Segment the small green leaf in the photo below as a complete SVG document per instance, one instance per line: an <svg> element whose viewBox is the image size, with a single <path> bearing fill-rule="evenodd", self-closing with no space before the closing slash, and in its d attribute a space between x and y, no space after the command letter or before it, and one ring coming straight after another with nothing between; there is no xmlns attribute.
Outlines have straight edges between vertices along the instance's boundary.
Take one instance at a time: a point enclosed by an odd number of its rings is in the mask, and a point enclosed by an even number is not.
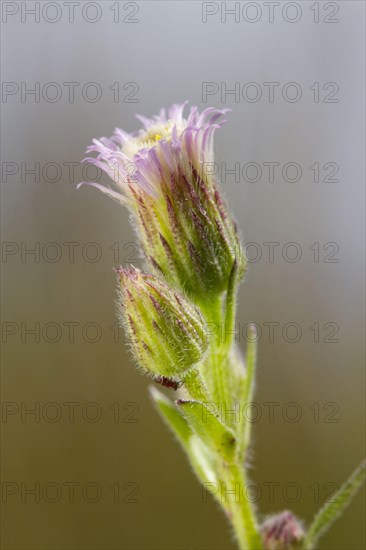
<svg viewBox="0 0 366 550"><path fill-rule="evenodd" d="M255 371L257 359L257 334L255 325L250 325L250 338L247 344L246 355L246 386L245 390L244 399L245 403L250 402L253 394L254 386L254 381Z"/></svg>
<svg viewBox="0 0 366 550"><path fill-rule="evenodd" d="M213 448L229 462L232 462L235 452L235 436L233 431L224 425L210 409L207 405L198 401L190 401L178 400L178 404L184 412L186 418L192 429L197 435L208 447Z"/></svg>
<svg viewBox="0 0 366 550"><path fill-rule="evenodd" d="M333 498L322 507L315 517L310 527L307 532L304 543L304 548L307 550L313 550L319 538L328 530L331 525L341 514L350 503L353 498L365 479L366 469L366 461L364 461L355 471L351 476L342 486Z"/></svg>
<svg viewBox="0 0 366 550"><path fill-rule="evenodd" d="M237 386L237 398L242 405L246 405L251 402L254 390L254 384L257 355L257 335L255 325L250 325L250 334L246 348L245 365L245 376L239 382ZM238 432L237 436L238 442L238 454L241 460L244 460L245 453L248 447L250 442L251 422L247 421L244 415L241 415L241 421L238 426Z"/></svg>
<svg viewBox="0 0 366 550"><path fill-rule="evenodd" d="M192 436L192 432L186 420L173 404L164 394L153 387L150 387L150 392L153 399L165 421L182 444L185 445L189 444L190 439Z"/></svg>
<svg viewBox="0 0 366 550"><path fill-rule="evenodd" d="M213 460L210 451L199 438L191 429L186 419L172 402L162 393L152 386L150 390L151 395L161 415L172 431L176 436L180 442L188 457L192 467L201 482L209 485L217 482Z"/></svg>

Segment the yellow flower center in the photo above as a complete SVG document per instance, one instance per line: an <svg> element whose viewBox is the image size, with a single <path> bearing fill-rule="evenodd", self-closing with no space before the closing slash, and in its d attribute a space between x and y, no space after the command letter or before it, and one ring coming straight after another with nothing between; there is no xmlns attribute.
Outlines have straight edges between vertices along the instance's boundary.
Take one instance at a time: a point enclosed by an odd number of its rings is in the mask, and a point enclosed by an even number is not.
<svg viewBox="0 0 366 550"><path fill-rule="evenodd" d="M139 134L126 142L122 148L122 152L130 158L137 154L142 149L149 149L155 146L157 142L163 139L170 141L172 134L172 132L175 122L170 120L163 124L157 124L152 126L146 130L140 130ZM183 130L183 126L178 128L178 134Z"/></svg>

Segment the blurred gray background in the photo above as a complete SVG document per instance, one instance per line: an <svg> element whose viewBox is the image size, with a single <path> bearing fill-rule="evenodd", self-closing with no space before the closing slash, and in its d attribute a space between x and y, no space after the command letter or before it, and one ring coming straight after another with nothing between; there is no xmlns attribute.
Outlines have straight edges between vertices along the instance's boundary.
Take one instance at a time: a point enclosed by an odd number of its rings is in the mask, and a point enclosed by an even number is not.
<svg viewBox="0 0 366 550"><path fill-rule="evenodd" d="M116 332L114 265L139 262L126 210L91 188L75 189L85 177L79 164L92 137L109 136L117 125L130 132L140 127L134 113L150 116L173 103L187 100L194 105L232 108L227 124L216 134L216 161L231 170L239 162L240 176L217 174L239 225L252 262L240 294L239 323L257 322L262 330L255 402L260 415L253 425L254 438L250 474L259 492L257 506L261 515L290 508L307 523L336 486L343 482L364 456L364 159L364 3L360 1L278 3L249 2L77 2L2 2L2 222L3 436L2 459L3 516L2 545L7 550L234 549L226 520L211 499L206 502L180 448L157 415L147 394L149 382L134 369L121 334ZM318 547L333 550L364 548L364 496L362 492ZM276 163L273 181L269 182L268 162ZM273 102L269 100L270 82L275 82ZM224 92L236 87L239 97ZM274 243L274 257L269 256L270 242ZM245 350L245 339L241 331L240 346ZM24 93L33 88L38 96Z"/></svg>

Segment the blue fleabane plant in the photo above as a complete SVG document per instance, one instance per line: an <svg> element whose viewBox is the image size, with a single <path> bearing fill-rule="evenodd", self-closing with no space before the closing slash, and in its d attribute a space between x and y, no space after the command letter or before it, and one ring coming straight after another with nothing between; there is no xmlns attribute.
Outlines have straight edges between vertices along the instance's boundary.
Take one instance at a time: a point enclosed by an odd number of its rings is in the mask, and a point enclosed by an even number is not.
<svg viewBox="0 0 366 550"><path fill-rule="evenodd" d="M365 478L365 462L360 466L338 492L318 513L308 528L288 510L260 520L252 503L243 490L248 481L245 465L251 442L250 422L242 417L238 423L232 415L218 415L219 410L233 410L236 404L244 405L252 401L256 366L256 333L253 325L244 358L234 341L237 290L246 270L246 260L234 221L210 169L214 162L213 141L215 130L221 126L226 110L207 108L201 114L195 106L184 118L185 103L171 107L167 113L163 108L153 119L137 116L145 128L131 134L117 128L113 137L96 139L86 152L96 155L85 159L108 174L113 182L112 189L95 182L83 182L95 187L127 207L143 252L143 272L133 267L117 269L119 316L128 337L132 354L138 367L156 382L177 394L177 399L173 400L155 386L151 388L151 394L159 412L181 444L197 477L219 502L231 524L240 549L253 550L315 549L320 537L347 506ZM226 327L226 338L216 329L224 323ZM216 487L225 487L225 499L221 497Z"/></svg>

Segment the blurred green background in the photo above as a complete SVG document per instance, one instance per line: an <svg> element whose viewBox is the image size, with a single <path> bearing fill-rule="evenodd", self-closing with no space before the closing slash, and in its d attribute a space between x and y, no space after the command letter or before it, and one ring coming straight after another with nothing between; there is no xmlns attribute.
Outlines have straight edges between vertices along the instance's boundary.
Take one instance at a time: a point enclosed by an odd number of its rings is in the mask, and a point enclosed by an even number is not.
<svg viewBox="0 0 366 550"><path fill-rule="evenodd" d="M76 184L84 178L79 162L92 138L111 134L115 125L130 131L138 129L135 112L151 116L161 108L189 98L190 104L230 107L229 122L216 136L216 160L229 168L255 161L264 171L257 183L227 175L221 186L232 206L245 243L256 243L263 256L252 263L240 291L239 328L252 320L262 327L255 401L261 416L253 424L254 441L249 471L258 493L257 506L261 515L290 508L308 523L321 504L361 461L364 454L364 356L363 125L363 69L364 3L336 1L338 23L328 24L323 19L331 14L319 2L319 23L314 23L314 3L302 2L301 18L294 24L283 19L283 2L271 24L264 4L258 1L263 16L255 23L220 14L221 3L210 3L212 11L219 10L203 23L201 2L119 2L103 1L81 14L86 2L75 4L74 22L69 22L65 2L54 2L61 10L61 20L49 23L59 13L53 5L40 15L40 22L25 14L21 20L21 3L31 10L35 2L9 2L2 26L2 80L17 85L3 95L2 199L3 281L2 310L3 369L2 374L2 490L3 494L2 543L4 550L112 550L234 549L227 522L214 502L205 498L180 448L157 415L148 396L148 381L134 369L120 332L116 331L114 266L136 261L134 237L126 211L93 189L75 190ZM363 491L323 540L319 548L337 550L365 548ZM264 94L256 103L216 93L203 102L202 82L214 82L229 89L255 81ZM23 82L29 88L55 81L63 90L59 102L20 94ZM302 177L296 184L285 180L280 171L290 161L302 167ZM281 91L287 82L296 82L303 92L298 102L284 101ZM300 245L303 257L297 262L285 261L281 252L289 241ZM96 82L104 94L93 103L81 95L84 84ZM327 82L339 84L338 103L324 103ZM328 161L340 166L336 183L323 182ZM274 102L266 100L266 82L279 82ZM281 163L272 184L268 180L266 162ZM297 342L290 343L294 333L283 328L291 321L302 329ZM332 242L340 248L331 263L324 261L333 248L322 248ZM74 102L68 99L66 82L76 82ZM317 103L310 87L319 82L321 98ZM313 164L320 163L320 182L314 182ZM273 262L269 256L268 242L277 242ZM39 162L40 176L25 173ZM126 103L126 96L136 90L135 103ZM314 261L314 243L319 243L319 261ZM272 342L268 323L277 323ZM119 82L120 102L113 100ZM272 420L268 403L276 403ZM239 346L246 349L242 332ZM247 251L254 260L253 247Z"/></svg>

